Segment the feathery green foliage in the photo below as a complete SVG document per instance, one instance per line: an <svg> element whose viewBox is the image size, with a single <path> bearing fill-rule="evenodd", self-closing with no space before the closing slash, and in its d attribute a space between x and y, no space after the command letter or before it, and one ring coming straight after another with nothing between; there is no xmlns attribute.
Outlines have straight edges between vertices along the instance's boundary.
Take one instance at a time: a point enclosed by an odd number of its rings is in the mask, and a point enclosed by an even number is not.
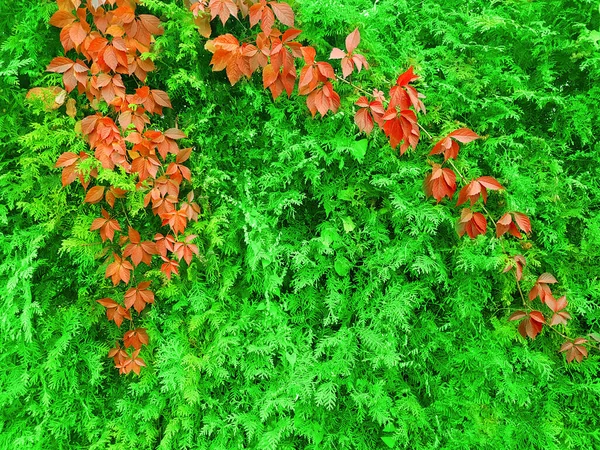
<svg viewBox="0 0 600 450"><path fill-rule="evenodd" d="M113 292L100 261L100 238L88 229L100 208L83 204L81 188L61 188L59 172L53 166L59 153L85 149L72 120L61 110L47 112L24 98L29 87L59 85L59 76L44 72L49 60L60 53L58 31L47 24L55 2L26 0L0 3L0 409L0 449L315 449L436 448L579 449L600 447L598 352L580 364L567 365L557 350L563 340L547 330L533 342L522 339L507 316L521 304L512 273L502 274L503 252L491 233L473 240L459 239L454 228L458 210L425 198L422 187L430 141L424 136L416 151L398 159L380 132L368 139L356 132L351 113L358 93L342 83L340 113L312 120L302 98L272 100L257 79L231 87L223 73L209 70L210 56L181 1L145 0L145 7L164 21L165 34L155 43L157 71L150 74L148 85L168 91L174 107L163 119L165 125L179 124L195 148L191 164L204 215L192 228L199 237L201 257L170 282L157 274L157 300L143 320L152 342L142 355L149 364L140 377L120 377L105 356L118 331L95 300ZM373 69L353 75L355 82L382 89L411 63L422 78L419 90L427 95L423 126L438 136L465 125L487 138L464 147L458 165L470 177L492 175L508 188L489 207L496 216L505 209L525 211L534 221L524 285L530 287L538 273L550 270L558 279L574 318L566 327L573 336L600 329L600 159L598 103L600 99L600 12L596 1L496 1L298 0L291 3L307 44L315 45L322 61L358 25L362 36L361 48ZM136 225L149 220L136 197L128 201ZM228 23L228 30L239 35L244 28ZM510 241L511 250L522 252L520 242Z"/></svg>

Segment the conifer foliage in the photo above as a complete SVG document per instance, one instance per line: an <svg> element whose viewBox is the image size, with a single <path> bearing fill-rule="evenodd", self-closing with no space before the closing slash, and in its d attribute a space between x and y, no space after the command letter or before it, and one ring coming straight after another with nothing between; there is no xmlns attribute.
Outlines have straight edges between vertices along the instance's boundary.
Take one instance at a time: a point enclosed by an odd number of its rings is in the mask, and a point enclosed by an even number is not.
<svg viewBox="0 0 600 450"><path fill-rule="evenodd" d="M65 2L26 0L0 3L0 323L0 448L183 449L433 449L437 448L576 449L598 448L597 407L600 212L599 114L600 78L597 4L586 0L530 2L347 0L266 2L144 0L140 2ZM91 37L100 38L91 61L82 53ZM45 71L55 58L63 59L62 73ZM408 108L389 111L391 101L410 102ZM119 54L120 39L138 49Z"/></svg>

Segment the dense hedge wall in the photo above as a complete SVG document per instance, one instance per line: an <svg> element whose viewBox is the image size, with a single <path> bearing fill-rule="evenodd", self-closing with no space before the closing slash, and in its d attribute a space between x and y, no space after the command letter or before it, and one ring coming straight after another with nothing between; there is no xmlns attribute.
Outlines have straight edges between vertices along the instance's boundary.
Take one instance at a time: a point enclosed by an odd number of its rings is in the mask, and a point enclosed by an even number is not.
<svg viewBox="0 0 600 450"><path fill-rule="evenodd" d="M59 84L60 77L44 71L51 57L61 54L58 31L46 24L56 5L51 1L0 2L0 448L13 449L256 449L493 448L588 449L600 446L598 351L580 364L568 365L557 351L562 339L547 331L534 341L523 340L507 317L519 304L514 275L500 273L505 261L496 238L459 239L454 229L458 210L425 198L422 186L430 144L425 137L416 150L398 159L380 132L367 140L352 125L353 88L341 84L342 107L337 114L313 121L301 97L271 99L258 79L231 87L223 73L209 70L210 55L180 0L145 0L145 8L163 19L165 32L155 43L157 71L150 75L149 83L168 92L175 107L161 121L184 128L195 150L191 165L204 214L192 228L199 237L201 257L169 283L163 276L156 303L142 320L152 339L143 356L150 366L139 376L120 377L105 355L118 333L95 300L110 288L99 259L98 235L88 230L98 209L81 203L81 189L61 188L59 172L52 167L60 153L86 148L63 110L48 112L24 99L29 88ZM361 48L373 69L354 78L380 88L411 64L422 78L420 89L427 97L423 125L438 136L464 125L487 137L466 147L459 165L469 176L492 175L507 187L497 208L521 210L533 218L532 239L508 245L526 254L533 271L524 283L531 287L535 274L550 270L558 279L575 318L567 327L575 334L600 330L600 143L600 15L597 2L583 0L499 1L300 0L291 2L306 40L327 58L332 46L342 47L344 37L358 25L362 36ZM140 197L129 200L132 221L148 221ZM240 24L228 29L243 34Z"/></svg>

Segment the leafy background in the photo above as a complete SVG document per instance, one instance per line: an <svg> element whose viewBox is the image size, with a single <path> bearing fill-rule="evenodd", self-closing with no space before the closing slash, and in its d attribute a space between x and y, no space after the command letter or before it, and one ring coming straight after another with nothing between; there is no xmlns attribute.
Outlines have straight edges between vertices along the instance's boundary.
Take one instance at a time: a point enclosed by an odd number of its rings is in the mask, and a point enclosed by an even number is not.
<svg viewBox="0 0 600 450"><path fill-rule="evenodd" d="M352 104L359 94L341 84L342 106L338 114L313 121L301 97L273 101L257 79L230 87L224 74L209 71L209 55L181 1L145 0L145 8L163 19L166 32L155 44L157 69L148 84L168 91L175 108L157 126L181 126L196 149L191 164L204 215L195 226L203 255L170 284L156 272L157 301L143 320L152 341L143 356L149 364L140 377L119 377L105 354L119 334L95 300L112 291L98 255L101 249L97 234L87 231L99 208L83 205L81 188L62 188L54 163L60 153L86 148L63 110L48 113L23 98L30 87L59 85L59 76L44 72L51 57L61 54L57 30L46 24L56 5L50 1L0 2L0 449L236 449L512 448L575 449L600 447L598 352L580 364L567 365L557 350L562 340L547 330L533 342L523 340L506 318L520 304L513 274L500 274L505 261L496 238L459 239L454 231L457 209L425 199L422 189L430 143L425 136L415 152L398 159L380 134L366 140L352 124ZM466 125L487 138L466 146L458 165L469 176L494 175L508 190L492 196L491 211L521 210L533 218L525 288L544 270L556 275L576 317L567 327L572 336L600 329L600 156L598 103L600 99L600 11L595 0L500 1L298 0L292 3L306 43L316 46L322 60L358 25L362 35L361 49L373 67L352 81L381 90L412 63L429 112L421 121L436 136ZM141 228L149 219L136 197L129 204L132 217ZM520 242L510 241L510 249L523 252ZM80 117L87 102L79 98ZM241 36L243 28L228 28Z"/></svg>

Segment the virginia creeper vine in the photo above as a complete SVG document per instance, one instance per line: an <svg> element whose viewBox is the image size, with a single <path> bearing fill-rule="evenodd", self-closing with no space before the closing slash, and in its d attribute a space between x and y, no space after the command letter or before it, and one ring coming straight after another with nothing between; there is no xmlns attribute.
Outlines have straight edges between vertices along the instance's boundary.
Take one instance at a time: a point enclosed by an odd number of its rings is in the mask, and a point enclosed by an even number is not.
<svg viewBox="0 0 600 450"><path fill-rule="evenodd" d="M191 180L191 172L184 164L193 152L191 148L180 149L177 142L186 135L176 127L161 131L150 128L150 115L162 115L164 108L172 108L167 92L144 85L148 72L156 70L152 60L141 58L142 53L150 52L154 36L162 34L159 18L146 14L136 14L137 0L89 0L84 4L79 0L57 0L59 9L49 21L61 29L60 38L65 54L74 54L76 59L63 56L54 58L48 67L49 71L63 74L63 83L68 94L76 89L79 94L85 94L89 104L97 112L82 119L78 126L94 154L65 152L59 158L55 166L62 168L62 183L65 187L78 179L86 192L84 203L103 204L100 217L91 222L91 231L97 229L109 255L105 275L116 288L122 281L128 287L121 302L108 297L97 300L106 310L107 318L120 327L126 318L130 324L129 329L109 354L121 374L138 373L145 362L139 355L142 346L150 342L145 328L134 325L133 308L138 315L156 299L150 287L153 280L147 280L141 262L150 267L155 256L162 259L161 270L168 279L179 271L179 264L182 259L189 263L198 250L193 241L196 235L184 235L189 221L197 221L200 210L188 185ZM119 171L119 169L135 180L137 189L145 192L144 203L170 228L166 231L147 229L143 233L133 227L127 215L126 198L130 192L120 187L101 184L99 177L101 171ZM125 78L135 79L139 87L129 94ZM82 167L82 161L94 160L88 171ZM72 117L78 113L72 105ZM189 191L182 197L182 189ZM114 233L121 233L117 240ZM107 107L108 114L101 113Z"/></svg>
<svg viewBox="0 0 600 450"><path fill-rule="evenodd" d="M80 120L80 129L94 154L63 152L55 166L62 168L63 187L78 180L86 191L85 202L91 204L105 203L90 228L98 231L109 252L105 276L117 287L122 281L128 287L122 303L110 298L97 300L119 328L126 318L131 325L123 337L123 348L119 343L108 353L121 373L139 372L145 361L139 357L140 349L150 341L145 329L134 325L133 308L139 315L155 299L150 280L134 281L145 277L140 263L150 267L156 255L162 259L161 270L168 279L178 272L181 259L189 265L198 248L192 243L196 236L185 234L188 223L198 219L200 210L189 187L191 172L184 164L190 156L192 148L180 149L176 142L186 136L176 127L161 131L150 128L150 115L162 115L163 108L172 108L166 92L144 85L147 73L156 69L151 59L141 59L141 54L150 52L154 36L162 34L159 18L146 14L136 14L137 0L57 0L58 9L49 22L61 29L60 39L66 54L78 55L75 59L64 56L54 58L48 67L49 71L63 74L63 82L67 93L77 89L97 112ZM316 60L316 49L299 42L301 30L294 28L295 18L291 7L284 2L243 0L194 0L188 4L200 34L208 39L213 32L211 22L218 17L224 26L230 18L249 20L249 35L240 39L228 33L207 40L205 48L213 54L210 64L214 72L224 70L231 86L261 70L264 88L270 91L274 100L284 92L290 97L298 83L297 93L306 97L306 104L312 116L338 112L340 98L333 83L347 83L359 94L354 120L360 131L369 135L378 127L401 156L410 148L415 149L423 131L434 144L429 156L444 155L443 161L433 162L431 172L424 181L424 191L439 203L446 197L452 201L461 181L456 206L470 203L462 209L457 224L457 233L474 239L487 232L488 221L492 222L503 249L506 232L519 240L532 232L530 219L522 212L508 211L496 220L486 207L489 191L505 190L504 186L491 176L482 176L469 181L455 166L461 145L481 138L469 128L459 128L437 140L418 123L418 114L426 114L423 96L412 84L419 78L410 66L385 93L378 89L369 90L348 80L354 71L369 70L369 62L357 51L361 37L357 28L346 37L345 50L333 48L328 59L340 61L343 76L338 76L330 63ZM549 286L558 282L550 273L541 274L525 299L521 285L526 259L522 254L513 255L504 250L507 262L504 272L515 269L517 286L525 308L512 314L508 320L521 320L518 329L521 335L534 339L546 325L566 339L559 351L566 352L567 361L580 361L587 356L590 343L583 337L571 339L556 329L572 318L565 310L568 304L565 295L556 300ZM163 234L156 230L144 230L147 240L129 223L125 201L128 191L120 187L100 184L99 174L107 170L120 170L136 180L136 188L145 191L144 201L169 229ZM537 298L551 311L550 319L529 304ZM140 86L129 94L124 77L135 78ZM67 113L76 116L75 103L69 99ZM287 30L275 28L277 22Z"/></svg>

